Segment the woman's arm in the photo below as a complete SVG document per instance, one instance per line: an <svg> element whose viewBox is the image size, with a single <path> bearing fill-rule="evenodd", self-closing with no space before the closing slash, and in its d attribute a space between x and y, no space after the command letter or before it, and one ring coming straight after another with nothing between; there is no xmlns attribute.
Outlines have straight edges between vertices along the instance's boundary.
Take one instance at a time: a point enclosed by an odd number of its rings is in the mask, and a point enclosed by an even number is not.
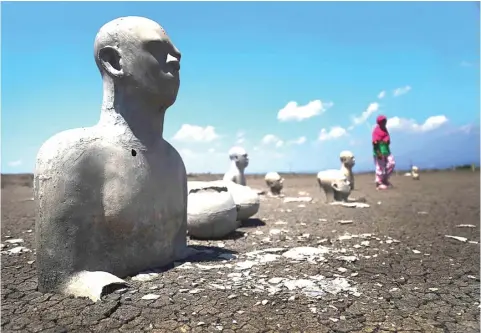
<svg viewBox="0 0 481 333"><path fill-rule="evenodd" d="M372 144L373 144L373 148L375 153L378 158L382 157L381 150L380 152L379 142L377 141L373 141Z"/></svg>

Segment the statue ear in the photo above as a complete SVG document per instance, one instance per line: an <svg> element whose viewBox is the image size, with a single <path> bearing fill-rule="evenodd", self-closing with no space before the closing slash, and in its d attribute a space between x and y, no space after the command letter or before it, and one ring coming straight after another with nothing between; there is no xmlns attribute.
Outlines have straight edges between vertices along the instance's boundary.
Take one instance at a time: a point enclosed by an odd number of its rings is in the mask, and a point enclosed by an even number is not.
<svg viewBox="0 0 481 333"><path fill-rule="evenodd" d="M106 72L110 75L114 77L119 77L124 74L122 66L122 61L121 56L119 52L116 48L110 46L106 46L99 50L98 56L100 60L102 66Z"/></svg>

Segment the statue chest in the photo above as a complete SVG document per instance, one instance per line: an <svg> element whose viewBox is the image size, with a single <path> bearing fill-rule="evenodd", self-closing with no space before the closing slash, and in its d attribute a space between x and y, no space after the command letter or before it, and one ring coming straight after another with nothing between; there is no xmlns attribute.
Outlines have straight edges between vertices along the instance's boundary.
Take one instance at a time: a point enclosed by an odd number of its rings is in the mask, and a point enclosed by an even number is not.
<svg viewBox="0 0 481 333"><path fill-rule="evenodd" d="M103 204L106 218L134 219L141 223L144 219L148 223L176 218L181 218L185 215L187 202L185 169L182 161L178 155L167 156L160 154L147 154L140 152L133 153L128 154L112 154L107 160L104 171L105 183L103 190Z"/></svg>

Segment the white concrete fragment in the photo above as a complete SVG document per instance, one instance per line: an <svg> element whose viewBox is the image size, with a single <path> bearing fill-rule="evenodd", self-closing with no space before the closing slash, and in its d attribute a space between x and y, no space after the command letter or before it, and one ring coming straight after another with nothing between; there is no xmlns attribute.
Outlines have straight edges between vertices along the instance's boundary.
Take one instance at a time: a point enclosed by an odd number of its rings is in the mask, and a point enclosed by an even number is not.
<svg viewBox="0 0 481 333"><path fill-rule="evenodd" d="M252 261L243 261L245 262L240 262L236 263L236 265L235 269L238 270L244 270L252 268L256 263L257 262Z"/></svg>
<svg viewBox="0 0 481 333"><path fill-rule="evenodd" d="M299 247L293 248L286 252L281 255L285 257L294 260L299 260L299 261L311 259L311 260L315 259L319 259L323 257L323 255L328 253L330 252L329 248L320 246L322 247L315 248L313 247Z"/></svg>
<svg viewBox="0 0 481 333"><path fill-rule="evenodd" d="M145 273L141 273L137 275L133 276L131 280L135 281L139 281L144 282L150 281L158 277L160 275L157 273L151 272L147 272Z"/></svg>
<svg viewBox="0 0 481 333"><path fill-rule="evenodd" d="M72 275L62 286L60 290L62 294L71 295L75 297L87 297L95 302L99 300L108 287L113 285L122 286L128 286L127 282L110 273L99 271L82 271Z"/></svg>
<svg viewBox="0 0 481 333"><path fill-rule="evenodd" d="M310 202L312 201L312 197L305 196L307 197L285 197L283 201L284 203L295 202Z"/></svg>
<svg viewBox="0 0 481 333"><path fill-rule="evenodd" d="M350 256L340 256L336 258L339 260L340 260L348 262L354 262L358 260L358 258L356 256L352 255Z"/></svg>
<svg viewBox="0 0 481 333"><path fill-rule="evenodd" d="M155 300L161 297L159 296L161 295L153 294L148 294L146 295L145 295L140 299L145 300Z"/></svg>
<svg viewBox="0 0 481 333"><path fill-rule="evenodd" d="M445 235L446 238L449 238L457 240L461 242L467 242L468 239L464 237L456 236L449 235Z"/></svg>
<svg viewBox="0 0 481 333"><path fill-rule="evenodd" d="M2 251L2 253L5 253L9 255L19 254L29 252L31 252L31 250L27 248L22 246L18 246L7 250L6 251Z"/></svg>
<svg viewBox="0 0 481 333"><path fill-rule="evenodd" d="M361 202L351 202L333 201L335 202L331 202L330 205L334 205L341 206L349 208L369 208L370 206L369 204Z"/></svg>
<svg viewBox="0 0 481 333"><path fill-rule="evenodd" d="M20 239L11 239L5 240L5 243L13 244L17 244L25 242L23 241L25 240L18 238Z"/></svg>

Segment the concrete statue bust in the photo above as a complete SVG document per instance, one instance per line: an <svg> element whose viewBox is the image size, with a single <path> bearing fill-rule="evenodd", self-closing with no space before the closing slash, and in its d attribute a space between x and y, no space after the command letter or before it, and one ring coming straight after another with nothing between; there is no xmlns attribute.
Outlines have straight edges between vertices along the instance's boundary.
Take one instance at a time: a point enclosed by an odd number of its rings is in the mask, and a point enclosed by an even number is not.
<svg viewBox="0 0 481 333"><path fill-rule="evenodd" d="M355 165L355 157L353 153L349 151L342 151L340 154L341 169L332 169L320 171L317 175L317 182L326 196L326 202L339 201L347 201L348 198L351 192L354 188L354 178L352 169Z"/></svg>
<svg viewBox="0 0 481 333"><path fill-rule="evenodd" d="M245 186L246 184L246 180L244 172L249 163L248 155L244 148L240 147L234 147L229 150L229 158L231 162L230 168L225 174L223 178L224 181L231 181L237 184Z"/></svg>
<svg viewBox="0 0 481 333"><path fill-rule="evenodd" d="M265 175L265 181L270 191L270 195L277 196L281 195L281 191L283 188L284 179L276 172L270 172Z"/></svg>
<svg viewBox="0 0 481 333"><path fill-rule="evenodd" d="M175 102L179 87L180 53L172 43L161 26L155 22L143 17L122 17L105 24L98 32L94 45L94 57L103 79L103 99L99 123L92 127L69 130L57 134L45 142L38 152L35 171L36 231L38 286L40 291L55 291L78 296L99 297L90 295L100 288L88 283L117 283L120 277L129 276L150 268L163 266L182 256L186 249L187 207L187 182L185 166L178 152L162 137L165 111ZM104 273L104 279L96 279L88 273Z"/></svg>

